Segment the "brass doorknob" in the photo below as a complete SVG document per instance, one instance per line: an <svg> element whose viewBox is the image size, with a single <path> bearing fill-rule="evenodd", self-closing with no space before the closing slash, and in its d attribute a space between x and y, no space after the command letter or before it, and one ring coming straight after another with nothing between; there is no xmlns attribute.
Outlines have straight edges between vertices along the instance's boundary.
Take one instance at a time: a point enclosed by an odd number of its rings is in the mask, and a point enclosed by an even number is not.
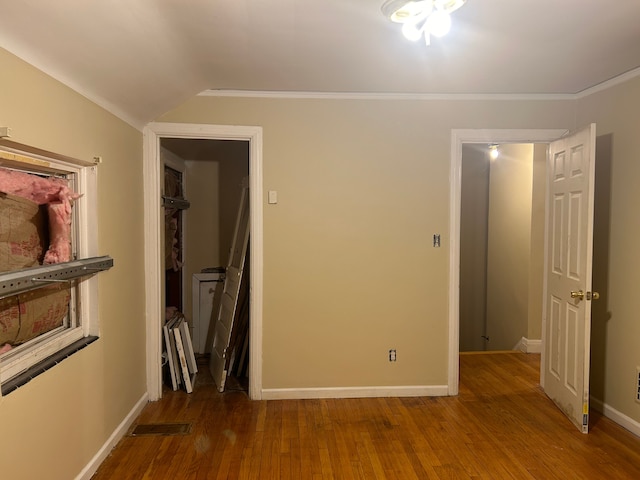
<svg viewBox="0 0 640 480"><path fill-rule="evenodd" d="M587 300L598 300L600 296L598 292L585 292L582 290L578 290L580 291L571 291L571 298L578 298L576 299L582 300L586 297Z"/></svg>

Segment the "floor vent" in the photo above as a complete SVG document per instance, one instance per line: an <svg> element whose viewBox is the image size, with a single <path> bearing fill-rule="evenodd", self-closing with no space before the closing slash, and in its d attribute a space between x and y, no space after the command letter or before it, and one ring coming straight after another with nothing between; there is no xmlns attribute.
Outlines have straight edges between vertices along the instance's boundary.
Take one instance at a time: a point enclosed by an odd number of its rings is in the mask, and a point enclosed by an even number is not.
<svg viewBox="0 0 640 480"><path fill-rule="evenodd" d="M138 424L129 435L134 437L141 436L162 436L183 435L187 435L191 433L191 423L163 423L159 424Z"/></svg>

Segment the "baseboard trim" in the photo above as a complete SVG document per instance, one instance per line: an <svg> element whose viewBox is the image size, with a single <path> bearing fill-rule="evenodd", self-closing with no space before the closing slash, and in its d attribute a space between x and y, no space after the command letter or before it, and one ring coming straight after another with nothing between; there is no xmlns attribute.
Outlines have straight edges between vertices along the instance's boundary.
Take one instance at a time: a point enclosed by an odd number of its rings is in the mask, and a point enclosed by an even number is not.
<svg viewBox="0 0 640 480"><path fill-rule="evenodd" d="M513 350L517 350L521 351L525 353L541 353L542 341L539 339L529 339L523 336L513 349Z"/></svg>
<svg viewBox="0 0 640 480"><path fill-rule="evenodd" d="M437 385L433 386L382 386L335 388L300 388L262 389L262 400L269 400L300 399L345 398L364 398L387 397L407 397L430 396L444 396L448 395L448 385Z"/></svg>
<svg viewBox="0 0 640 480"><path fill-rule="evenodd" d="M622 413L598 399L590 397L591 406L597 411L601 413L606 417L640 438L640 423Z"/></svg>
<svg viewBox="0 0 640 480"><path fill-rule="evenodd" d="M95 473L99 467L119 441L127 432L131 426L138 417L148 402L148 393L146 392L138 401L112 434L91 460L78 475L75 480L89 480Z"/></svg>

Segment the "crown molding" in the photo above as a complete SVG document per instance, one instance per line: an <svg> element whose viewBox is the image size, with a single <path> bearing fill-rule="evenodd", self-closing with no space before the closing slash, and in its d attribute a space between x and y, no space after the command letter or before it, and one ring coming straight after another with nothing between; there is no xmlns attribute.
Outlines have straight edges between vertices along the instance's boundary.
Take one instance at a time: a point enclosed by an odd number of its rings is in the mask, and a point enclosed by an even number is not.
<svg viewBox="0 0 640 480"><path fill-rule="evenodd" d="M623 83L640 76L640 66L610 79L588 88L579 92L575 95L576 99L581 99L602 91L613 87Z"/></svg>
<svg viewBox="0 0 640 480"><path fill-rule="evenodd" d="M467 94L445 93L441 94L415 93L393 93L373 92L369 93L359 92L321 92L299 91L264 91L242 90L209 89L198 94L198 96L207 97L265 98L282 99L316 99L339 100L394 100L417 101L489 101L504 100L508 101L519 100L572 100L576 98L576 94Z"/></svg>
<svg viewBox="0 0 640 480"><path fill-rule="evenodd" d="M521 93L499 94L465 93L447 93L437 94L423 93L345 92L282 91L233 90L229 89L209 89L197 94L201 97L268 98L275 99L314 99L337 100L397 100L420 101L523 101L531 100L538 101L578 100L620 84L640 76L640 67L634 69L576 93Z"/></svg>

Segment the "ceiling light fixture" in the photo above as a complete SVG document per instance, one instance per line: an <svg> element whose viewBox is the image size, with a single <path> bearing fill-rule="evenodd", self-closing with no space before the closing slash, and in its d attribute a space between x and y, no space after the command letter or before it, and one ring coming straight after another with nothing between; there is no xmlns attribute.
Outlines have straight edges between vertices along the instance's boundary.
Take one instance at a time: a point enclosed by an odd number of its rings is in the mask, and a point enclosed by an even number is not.
<svg viewBox="0 0 640 480"><path fill-rule="evenodd" d="M489 146L489 155L491 160L493 160L497 159L500 153L498 147L499 146L494 144Z"/></svg>
<svg viewBox="0 0 640 480"><path fill-rule="evenodd" d="M425 44L430 45L431 34L438 37L444 36L450 30L451 24L450 14L462 6L467 0L424 0L420 1L406 0L386 0L381 8L384 15L393 22L403 24L402 31L405 37L412 41L418 41L424 34Z"/></svg>

